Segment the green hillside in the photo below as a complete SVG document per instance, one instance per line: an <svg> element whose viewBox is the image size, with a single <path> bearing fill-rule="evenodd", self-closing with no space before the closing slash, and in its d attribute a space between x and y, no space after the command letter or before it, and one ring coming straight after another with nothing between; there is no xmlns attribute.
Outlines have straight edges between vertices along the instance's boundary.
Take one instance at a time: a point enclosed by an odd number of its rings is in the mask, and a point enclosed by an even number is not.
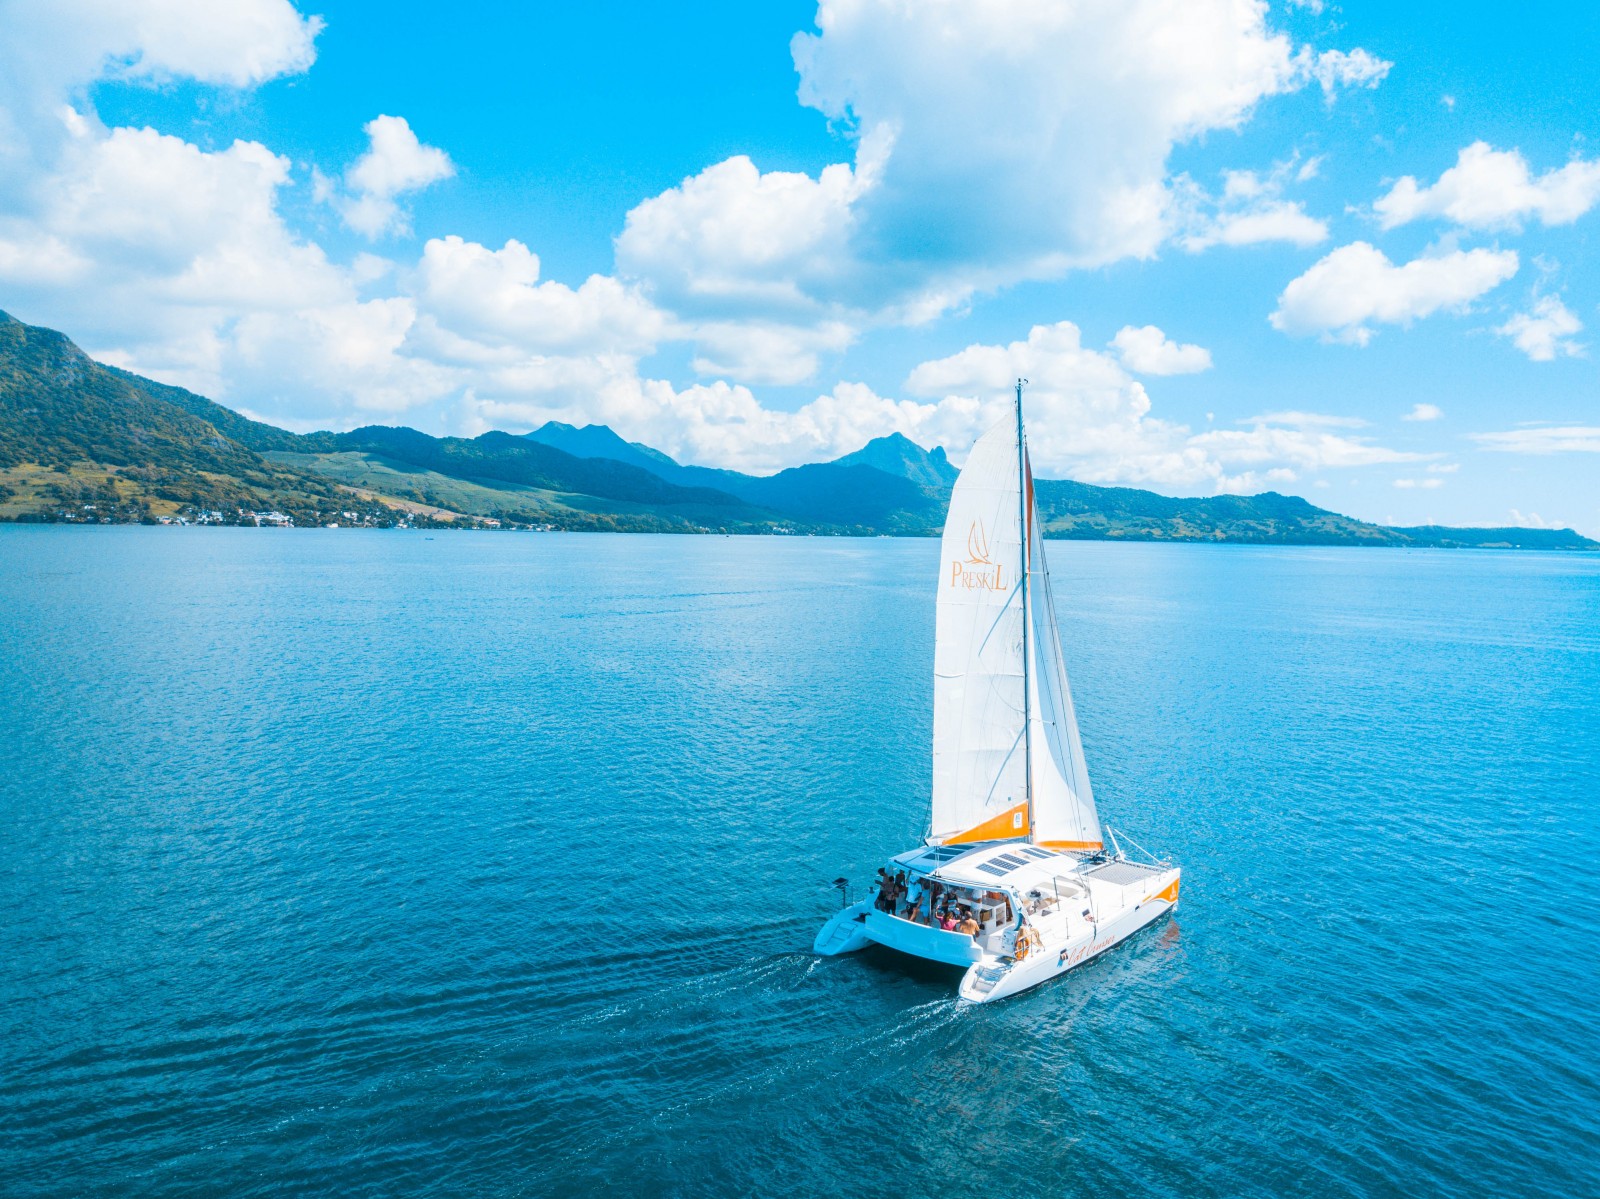
<svg viewBox="0 0 1600 1199"><path fill-rule="evenodd" d="M326 479L276 466L220 432L215 425L155 395L125 376L92 361L61 333L25 325L0 312L0 520L150 521L182 512L237 524L246 521L246 513L277 511L301 523L330 523L358 509L362 518L381 517L390 510L343 493Z"/></svg>

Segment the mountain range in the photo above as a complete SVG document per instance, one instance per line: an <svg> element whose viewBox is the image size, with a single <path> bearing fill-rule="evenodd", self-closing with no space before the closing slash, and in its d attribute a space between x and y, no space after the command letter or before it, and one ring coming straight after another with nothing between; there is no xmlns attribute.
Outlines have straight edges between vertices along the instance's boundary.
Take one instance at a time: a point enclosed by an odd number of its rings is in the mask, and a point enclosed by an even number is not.
<svg viewBox="0 0 1600 1199"><path fill-rule="evenodd" d="M0 312L0 520L62 522L190 522L231 524L497 526L616 531L930 535L939 532L956 470L940 447L928 451L900 434L879 438L841 458L760 476L678 462L650 446L625 440L608 427L551 422L523 436L493 431L474 438L436 437L408 428L370 426L346 432L294 433L244 416L200 395L93 361L60 332L31 326ZM1179 499L1137 489L1040 479L1035 490L1047 536L1056 538L1595 550L1600 545L1569 530L1392 528L1355 520L1279 493Z"/></svg>

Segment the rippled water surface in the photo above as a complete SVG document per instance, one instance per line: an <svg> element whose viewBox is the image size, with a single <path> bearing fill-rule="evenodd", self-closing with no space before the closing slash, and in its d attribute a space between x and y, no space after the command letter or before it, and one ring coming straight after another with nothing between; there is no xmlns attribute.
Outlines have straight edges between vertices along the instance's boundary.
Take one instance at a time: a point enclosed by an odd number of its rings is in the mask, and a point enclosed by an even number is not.
<svg viewBox="0 0 1600 1199"><path fill-rule="evenodd" d="M11 527L0 532L0 1184L6 1195L546 1195L611 1189L679 1195L1557 1196L1600 1193L1600 816L1600 560L1542 555L1051 543L1066 654L1103 816L1186 868L1178 915L1068 977L993 1007L959 1006L954 974L879 952L819 961L808 950L842 873L856 879L920 839L927 810L935 542Z"/></svg>

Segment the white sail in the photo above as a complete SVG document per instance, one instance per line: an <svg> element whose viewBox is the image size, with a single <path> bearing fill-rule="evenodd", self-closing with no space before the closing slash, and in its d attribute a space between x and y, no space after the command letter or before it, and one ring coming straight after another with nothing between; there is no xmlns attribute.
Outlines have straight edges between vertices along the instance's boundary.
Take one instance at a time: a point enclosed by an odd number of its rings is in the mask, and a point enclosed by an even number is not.
<svg viewBox="0 0 1600 1199"><path fill-rule="evenodd" d="M1031 538L1029 596L1030 622L1032 747L1033 751L1031 841L1052 848L1070 850L1097 850L1102 848L1102 837L1067 678L1030 471L1028 479Z"/></svg>
<svg viewBox="0 0 1600 1199"><path fill-rule="evenodd" d="M995 838L1026 835L1026 786L1023 723L1022 621L1019 583L1023 560L1016 433L1010 422L1002 422L978 439L954 485L943 536L936 619L931 841L987 840L983 832L993 826Z"/></svg>
<svg viewBox="0 0 1600 1199"><path fill-rule="evenodd" d="M933 777L930 841L948 843L1025 838L1063 848L1098 848L1101 839L1064 669L1030 479L1026 506L1021 495L1024 479L1016 424L1008 419L987 432L976 442L954 487L943 537L936 623ZM1027 629L1024 635L1022 571L1031 560ZM1024 536L1031 542L1031 554L1024 554Z"/></svg>

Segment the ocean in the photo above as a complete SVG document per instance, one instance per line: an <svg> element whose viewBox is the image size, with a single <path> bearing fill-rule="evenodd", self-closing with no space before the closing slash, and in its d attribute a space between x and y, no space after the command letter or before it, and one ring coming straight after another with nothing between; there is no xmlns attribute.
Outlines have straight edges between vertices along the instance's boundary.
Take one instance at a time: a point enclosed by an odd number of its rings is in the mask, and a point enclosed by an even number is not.
<svg viewBox="0 0 1600 1199"><path fill-rule="evenodd" d="M1185 868L1178 912L1092 964L1014 999L978 1008L955 1001L956 972L878 951L820 960L809 949L846 876L858 891L885 857L919 843L928 810L935 541L267 530L0 527L0 1191L9 1196L882 1195L1102 1196L1570 1196L1600 1193L1600 558L1511 553L1050 542L1048 549L1068 666L1102 819Z"/></svg>

